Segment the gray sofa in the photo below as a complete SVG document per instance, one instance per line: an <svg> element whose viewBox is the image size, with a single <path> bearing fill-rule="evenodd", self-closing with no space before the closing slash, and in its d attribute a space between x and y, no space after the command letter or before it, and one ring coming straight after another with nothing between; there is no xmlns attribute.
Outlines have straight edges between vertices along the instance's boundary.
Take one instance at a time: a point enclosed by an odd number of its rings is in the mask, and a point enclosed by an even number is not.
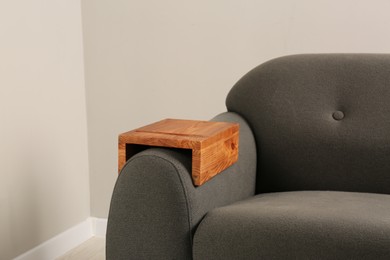
<svg viewBox="0 0 390 260"><path fill-rule="evenodd" d="M195 187L191 180L191 155L183 151L158 148L148 149L129 159L119 176L113 193L108 222L106 249L107 259L336 259L390 259L390 55L380 54L309 54L282 57L265 63L255 68L238 81L228 95L226 102L228 111L217 116L212 120L238 122L240 126L239 161L200 187Z"/></svg>

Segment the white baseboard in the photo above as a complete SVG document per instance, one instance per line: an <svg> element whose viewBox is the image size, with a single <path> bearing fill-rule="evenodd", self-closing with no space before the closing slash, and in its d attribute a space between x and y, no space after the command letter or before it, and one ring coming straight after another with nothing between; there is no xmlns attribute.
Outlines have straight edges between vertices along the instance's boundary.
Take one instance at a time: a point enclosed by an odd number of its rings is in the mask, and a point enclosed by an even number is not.
<svg viewBox="0 0 390 260"><path fill-rule="evenodd" d="M92 228L93 236L101 237L105 237L106 236L107 222L108 221L107 219L97 218L93 218L91 217Z"/></svg>
<svg viewBox="0 0 390 260"><path fill-rule="evenodd" d="M56 258L64 254L70 250L76 247L90 238L94 236L105 237L106 230L107 224L107 219L102 219L90 217L84 221L73 227L50 239L21 255L15 258L14 260L51 260Z"/></svg>

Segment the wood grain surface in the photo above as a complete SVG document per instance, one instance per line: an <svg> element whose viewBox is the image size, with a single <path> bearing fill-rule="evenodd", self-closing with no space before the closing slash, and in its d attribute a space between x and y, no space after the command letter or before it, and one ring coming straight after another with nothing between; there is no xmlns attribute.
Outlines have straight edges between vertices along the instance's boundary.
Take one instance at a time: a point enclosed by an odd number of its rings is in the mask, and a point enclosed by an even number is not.
<svg viewBox="0 0 390 260"><path fill-rule="evenodd" d="M167 119L136 129L119 135L118 152L118 168L119 172L129 158L146 147L166 147L188 149L192 149L192 178L195 185L201 185L205 182L236 162L238 158L239 134L239 125L235 123L173 119L172 119Z"/></svg>

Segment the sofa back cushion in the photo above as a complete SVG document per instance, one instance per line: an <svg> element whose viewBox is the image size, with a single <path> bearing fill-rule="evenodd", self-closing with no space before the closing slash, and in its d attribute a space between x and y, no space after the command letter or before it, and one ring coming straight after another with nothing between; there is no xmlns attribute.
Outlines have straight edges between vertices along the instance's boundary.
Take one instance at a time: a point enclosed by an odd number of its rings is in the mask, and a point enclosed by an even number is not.
<svg viewBox="0 0 390 260"><path fill-rule="evenodd" d="M309 54L288 56L272 60L255 68L238 81L229 94L226 102L228 110L239 113L247 120L255 135L257 148L257 192L304 190L330 190L372 192L390 194L390 55L380 54Z"/></svg>

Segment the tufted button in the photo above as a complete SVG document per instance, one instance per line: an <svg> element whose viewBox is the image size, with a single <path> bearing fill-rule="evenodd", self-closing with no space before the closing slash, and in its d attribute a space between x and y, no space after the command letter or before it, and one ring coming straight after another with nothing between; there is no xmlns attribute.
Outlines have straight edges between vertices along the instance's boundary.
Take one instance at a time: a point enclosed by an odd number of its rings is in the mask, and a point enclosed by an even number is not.
<svg viewBox="0 0 390 260"><path fill-rule="evenodd" d="M334 116L332 117L336 120L340 120L343 119L345 115L344 114L342 111L335 111L332 116Z"/></svg>

